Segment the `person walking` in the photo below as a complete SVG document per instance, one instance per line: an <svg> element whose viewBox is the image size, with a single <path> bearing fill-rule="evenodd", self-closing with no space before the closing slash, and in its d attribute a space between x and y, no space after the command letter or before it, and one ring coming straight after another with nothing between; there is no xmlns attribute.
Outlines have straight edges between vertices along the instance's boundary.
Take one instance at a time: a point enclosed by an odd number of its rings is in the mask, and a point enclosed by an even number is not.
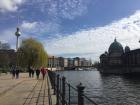
<svg viewBox="0 0 140 105"><path fill-rule="evenodd" d="M40 71L37 67L36 71L36 75L37 79L39 79Z"/></svg>
<svg viewBox="0 0 140 105"><path fill-rule="evenodd" d="M32 79L34 76L34 69L32 69L31 71Z"/></svg>
<svg viewBox="0 0 140 105"><path fill-rule="evenodd" d="M29 70L29 78L31 78L32 70L30 66L28 72Z"/></svg>
<svg viewBox="0 0 140 105"><path fill-rule="evenodd" d="M15 70L16 78L17 80L19 77L19 69L20 68L16 67L16 72Z"/></svg>
<svg viewBox="0 0 140 105"><path fill-rule="evenodd" d="M45 68L41 68L41 72L43 77L43 81L44 80L46 73L46 69Z"/></svg>
<svg viewBox="0 0 140 105"><path fill-rule="evenodd" d="M14 66L11 71L12 75L12 79L16 78L15 77L15 75L16 71Z"/></svg>

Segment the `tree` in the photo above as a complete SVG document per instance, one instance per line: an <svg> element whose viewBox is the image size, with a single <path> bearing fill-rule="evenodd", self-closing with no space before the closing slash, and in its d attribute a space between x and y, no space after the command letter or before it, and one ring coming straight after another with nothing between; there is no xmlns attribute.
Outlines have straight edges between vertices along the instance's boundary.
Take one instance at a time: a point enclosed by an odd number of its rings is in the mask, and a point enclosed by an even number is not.
<svg viewBox="0 0 140 105"><path fill-rule="evenodd" d="M98 61L95 61L93 65L93 67L98 68L100 64Z"/></svg>
<svg viewBox="0 0 140 105"><path fill-rule="evenodd" d="M48 56L42 44L43 43L41 43L38 41L34 39L31 38L23 40L18 50L17 55L17 59L18 65L24 68L35 67L43 67L41 66L45 67L47 66Z"/></svg>
<svg viewBox="0 0 140 105"><path fill-rule="evenodd" d="M7 72L10 66L10 59L7 53L5 52L6 53L1 53L0 56L0 72Z"/></svg>
<svg viewBox="0 0 140 105"><path fill-rule="evenodd" d="M9 66L9 58L7 53L1 53L0 58L0 67L5 67Z"/></svg>

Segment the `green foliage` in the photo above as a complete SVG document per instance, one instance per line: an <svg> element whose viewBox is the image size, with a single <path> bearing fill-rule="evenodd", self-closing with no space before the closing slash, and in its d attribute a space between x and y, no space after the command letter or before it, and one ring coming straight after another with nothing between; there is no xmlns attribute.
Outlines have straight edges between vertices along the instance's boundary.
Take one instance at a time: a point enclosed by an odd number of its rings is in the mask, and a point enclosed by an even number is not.
<svg viewBox="0 0 140 105"><path fill-rule="evenodd" d="M0 68L0 73L6 73L10 71L10 68L8 67L2 67L4 68Z"/></svg>
<svg viewBox="0 0 140 105"><path fill-rule="evenodd" d="M0 67L4 67L9 65L9 59L8 54L4 53L1 53L0 58Z"/></svg>
<svg viewBox="0 0 140 105"><path fill-rule="evenodd" d="M30 38L29 39L23 40L20 47L19 47L17 56L18 60L18 65L25 68L28 67L46 67L47 65L48 56L42 44L43 43L41 43L34 39Z"/></svg>

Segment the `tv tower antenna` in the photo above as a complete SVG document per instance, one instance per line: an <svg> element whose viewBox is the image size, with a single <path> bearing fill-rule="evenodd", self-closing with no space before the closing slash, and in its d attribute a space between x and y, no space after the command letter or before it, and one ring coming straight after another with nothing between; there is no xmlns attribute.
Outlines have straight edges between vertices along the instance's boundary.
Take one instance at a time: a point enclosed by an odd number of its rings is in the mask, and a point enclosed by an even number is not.
<svg viewBox="0 0 140 105"><path fill-rule="evenodd" d="M15 33L16 39L16 52L18 49L18 41L19 37L21 34L19 26L19 23L20 17L18 13L17 20L17 29Z"/></svg>

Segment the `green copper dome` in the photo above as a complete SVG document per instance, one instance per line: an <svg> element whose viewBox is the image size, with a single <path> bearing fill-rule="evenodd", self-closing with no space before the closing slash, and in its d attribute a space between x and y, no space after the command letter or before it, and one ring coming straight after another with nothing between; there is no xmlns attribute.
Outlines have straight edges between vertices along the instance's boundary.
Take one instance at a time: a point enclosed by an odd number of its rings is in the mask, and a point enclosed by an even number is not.
<svg viewBox="0 0 140 105"><path fill-rule="evenodd" d="M115 53L115 52L123 54L122 53L124 52L123 49L122 45L115 39L113 43L110 45L109 50L108 49L109 55L111 53Z"/></svg>

